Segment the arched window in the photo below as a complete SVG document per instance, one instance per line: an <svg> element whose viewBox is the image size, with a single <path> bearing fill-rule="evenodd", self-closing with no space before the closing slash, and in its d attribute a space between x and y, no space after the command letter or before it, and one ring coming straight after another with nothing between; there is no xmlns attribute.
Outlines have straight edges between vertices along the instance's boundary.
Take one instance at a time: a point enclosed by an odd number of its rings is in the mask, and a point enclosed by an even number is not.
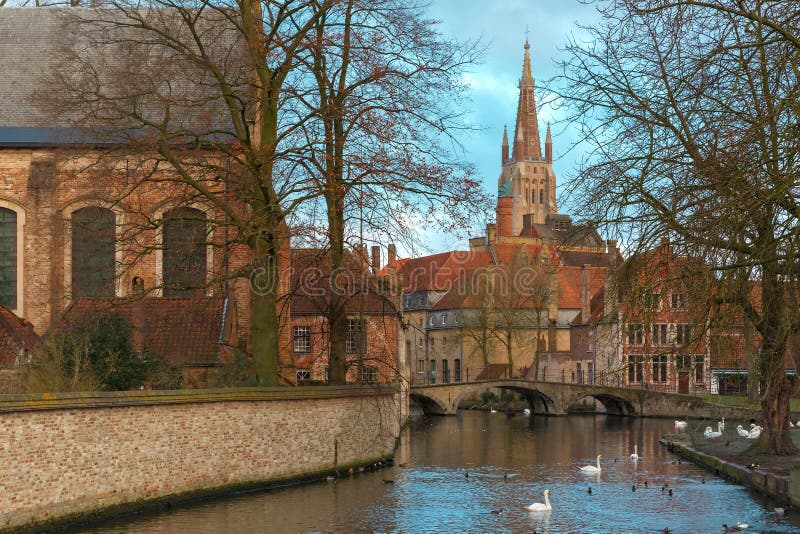
<svg viewBox="0 0 800 534"><path fill-rule="evenodd" d="M541 189L539 190L540 198L539 200L541 205L542 204L544 203L544 189Z"/></svg>
<svg viewBox="0 0 800 534"><path fill-rule="evenodd" d="M163 230L163 295L169 297L195 296L202 295L206 281L207 251L207 223L205 215L201 210L188 207L180 207L164 213Z"/></svg>
<svg viewBox="0 0 800 534"><path fill-rule="evenodd" d="M0 305L14 310L17 306L17 249L16 245L17 241L17 213L9 209L0 207Z"/></svg>
<svg viewBox="0 0 800 534"><path fill-rule="evenodd" d="M71 268L72 272L71 283L71 297L113 297L115 293L115 235L116 219L113 210L96 206L89 206L73 211L71 219Z"/></svg>

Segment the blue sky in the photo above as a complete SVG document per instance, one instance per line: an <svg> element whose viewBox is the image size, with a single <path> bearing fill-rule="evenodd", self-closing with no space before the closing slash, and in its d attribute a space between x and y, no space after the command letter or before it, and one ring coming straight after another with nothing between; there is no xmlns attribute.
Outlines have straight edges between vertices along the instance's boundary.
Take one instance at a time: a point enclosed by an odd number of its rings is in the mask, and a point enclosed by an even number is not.
<svg viewBox="0 0 800 534"><path fill-rule="evenodd" d="M575 0L432 0L429 10L430 16L441 21L440 31L447 37L461 40L480 37L488 46L484 62L472 68L468 75L471 88L472 107L470 111L471 121L482 129L478 132L460 138L465 150L464 159L475 165L484 185L490 193L496 194L496 181L500 171L500 148L503 126L507 123L513 130L518 96L518 80L521 74L524 45L527 25L531 51L532 71L537 84L537 100L542 144L547 121L558 121L558 113L546 105L542 106L541 82L555 75L554 62L564 54L558 50L566 43L568 34L581 34L576 22L587 24L599 19L594 7L582 4ZM567 151L577 135L562 123L553 126L554 168L559 184L563 186L574 174L574 168L581 155L577 150ZM458 248L467 248L466 240L451 236L438 236L427 241L431 252ZM572 213L569 206L564 203L563 195L559 195L559 212Z"/></svg>

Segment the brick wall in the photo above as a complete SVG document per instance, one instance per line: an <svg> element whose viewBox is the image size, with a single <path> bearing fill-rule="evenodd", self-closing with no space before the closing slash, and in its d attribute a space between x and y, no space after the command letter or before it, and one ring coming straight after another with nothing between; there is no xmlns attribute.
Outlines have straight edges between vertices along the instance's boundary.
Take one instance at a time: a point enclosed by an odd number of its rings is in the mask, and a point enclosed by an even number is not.
<svg viewBox="0 0 800 534"><path fill-rule="evenodd" d="M158 392L139 392L48 395L44 397L5 396L0 402L0 518L0 530L43 523L141 505L149 501L171 499L322 474L354 465L365 464L392 455L399 428L396 391L392 388L358 387L295 388L265 388Z"/></svg>

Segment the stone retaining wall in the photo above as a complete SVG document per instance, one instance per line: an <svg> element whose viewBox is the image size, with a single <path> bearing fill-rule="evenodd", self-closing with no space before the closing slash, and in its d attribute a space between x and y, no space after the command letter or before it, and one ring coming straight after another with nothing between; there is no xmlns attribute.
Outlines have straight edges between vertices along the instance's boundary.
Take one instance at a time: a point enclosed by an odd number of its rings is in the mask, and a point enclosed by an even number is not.
<svg viewBox="0 0 800 534"><path fill-rule="evenodd" d="M0 530L27 528L157 505L212 494L331 474L334 470L373 463L392 456L400 428L397 391L393 387L351 386L315 388L257 388L213 390L42 395L38 397L0 395Z"/></svg>
<svg viewBox="0 0 800 534"><path fill-rule="evenodd" d="M797 506L800 502L800 493L796 493L800 486L797 480L791 480L796 477L794 470L791 477L780 476L764 472L758 469L750 469L745 466L732 463L699 451L679 440L667 437L661 439L660 443L666 446L673 452L687 459L737 483L757 490L781 503Z"/></svg>

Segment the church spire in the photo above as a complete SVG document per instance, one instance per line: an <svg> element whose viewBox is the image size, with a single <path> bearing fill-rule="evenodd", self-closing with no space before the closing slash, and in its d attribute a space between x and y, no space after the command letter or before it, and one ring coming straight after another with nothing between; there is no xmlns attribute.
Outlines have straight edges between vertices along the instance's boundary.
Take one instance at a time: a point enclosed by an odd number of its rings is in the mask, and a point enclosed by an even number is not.
<svg viewBox="0 0 800 534"><path fill-rule="evenodd" d="M509 147L507 131L507 127L508 126L504 125L503 136L501 150L501 160L502 158L501 164L505 164L509 158Z"/></svg>
<svg viewBox="0 0 800 534"><path fill-rule="evenodd" d="M542 158L535 99L535 83L532 74L530 56L530 44L526 38L524 49L524 53L522 73L519 84L519 98L515 131L517 132L512 157L513 161L538 160ZM519 138L525 141L520 143Z"/></svg>
<svg viewBox="0 0 800 534"><path fill-rule="evenodd" d="M520 87L529 85L533 87L534 81L531 70L530 55L529 51L530 49L530 45L526 37L526 41L524 47L524 53L523 66L522 77L520 81Z"/></svg>
<svg viewBox="0 0 800 534"><path fill-rule="evenodd" d="M548 121L547 125L545 145L545 161L548 163L552 163L552 141L550 124Z"/></svg>

